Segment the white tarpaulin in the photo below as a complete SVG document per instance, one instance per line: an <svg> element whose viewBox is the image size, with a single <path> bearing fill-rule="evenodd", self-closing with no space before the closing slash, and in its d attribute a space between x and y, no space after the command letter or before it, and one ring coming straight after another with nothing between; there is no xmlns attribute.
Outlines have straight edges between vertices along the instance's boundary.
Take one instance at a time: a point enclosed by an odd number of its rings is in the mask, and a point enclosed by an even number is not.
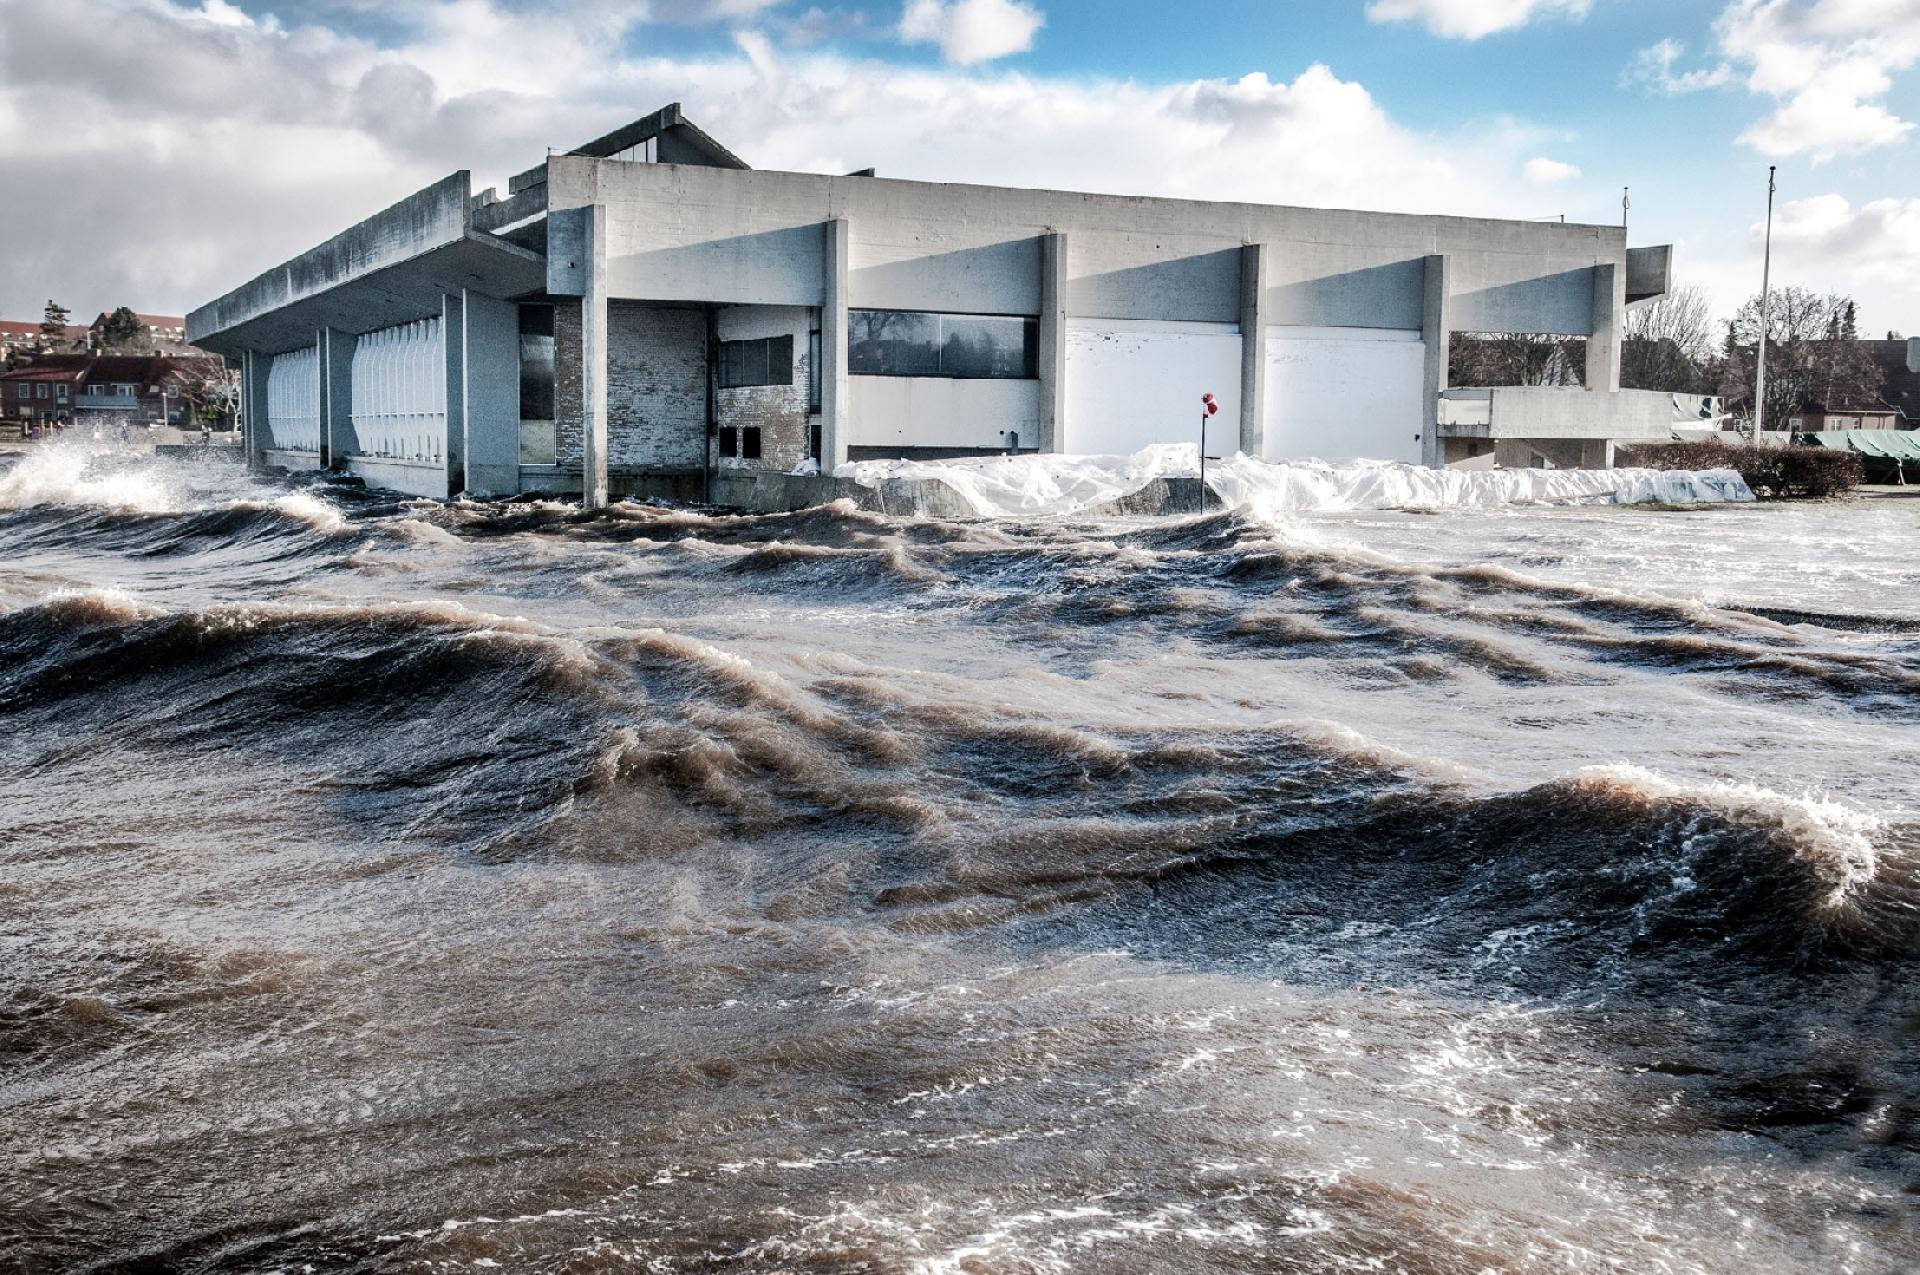
<svg viewBox="0 0 1920 1275"><path fill-rule="evenodd" d="M1266 462L1243 454L1207 464L1207 485L1228 507L1264 519L1299 513L1367 509L1492 507L1519 504L1723 503L1753 500L1752 493L1734 470L1703 471L1520 469L1461 471L1371 460ZM1078 513L1140 490L1156 478L1197 475L1199 454L1194 444L1161 444L1127 456L1033 454L931 461L860 461L838 466L834 474L869 486L888 479L939 481L955 491L983 518Z"/></svg>

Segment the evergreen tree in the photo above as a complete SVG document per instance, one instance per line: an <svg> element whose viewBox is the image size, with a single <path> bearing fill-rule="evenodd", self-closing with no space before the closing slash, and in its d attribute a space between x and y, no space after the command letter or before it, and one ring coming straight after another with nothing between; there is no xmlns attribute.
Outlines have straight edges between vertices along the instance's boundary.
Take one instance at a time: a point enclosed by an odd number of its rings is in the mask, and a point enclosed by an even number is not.
<svg viewBox="0 0 1920 1275"><path fill-rule="evenodd" d="M122 347L140 342L147 329L129 307L121 306L114 310L109 317L104 330L104 340L109 346Z"/></svg>
<svg viewBox="0 0 1920 1275"><path fill-rule="evenodd" d="M68 308L60 305L50 298L46 303L43 313L40 330L44 337L57 339L64 336L70 312Z"/></svg>

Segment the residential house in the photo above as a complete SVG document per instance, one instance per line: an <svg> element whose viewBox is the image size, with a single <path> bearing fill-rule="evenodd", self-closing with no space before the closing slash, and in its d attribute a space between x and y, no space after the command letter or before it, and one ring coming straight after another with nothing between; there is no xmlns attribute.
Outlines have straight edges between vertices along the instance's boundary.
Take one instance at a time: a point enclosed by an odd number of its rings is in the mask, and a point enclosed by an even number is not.
<svg viewBox="0 0 1920 1275"><path fill-rule="evenodd" d="M41 356L32 363L0 376L0 416L49 424L85 422L90 418L119 425L186 424L186 401L182 393L183 383L217 366L220 360L204 356L55 354Z"/></svg>
<svg viewBox="0 0 1920 1275"><path fill-rule="evenodd" d="M1920 429L1920 338L1873 340L1863 342L1885 376L1880 397L1885 405L1897 414L1897 421L1886 428Z"/></svg>

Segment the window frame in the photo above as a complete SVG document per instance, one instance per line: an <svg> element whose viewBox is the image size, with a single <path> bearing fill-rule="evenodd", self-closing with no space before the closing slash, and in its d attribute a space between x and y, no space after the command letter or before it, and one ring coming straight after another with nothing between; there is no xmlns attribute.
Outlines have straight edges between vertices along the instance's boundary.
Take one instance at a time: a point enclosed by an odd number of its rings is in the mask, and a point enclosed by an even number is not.
<svg viewBox="0 0 1920 1275"><path fill-rule="evenodd" d="M794 336L790 332L770 336L720 341L716 362L716 386L721 389L738 389L792 385L794 373Z"/></svg>
<svg viewBox="0 0 1920 1275"><path fill-rule="evenodd" d="M847 341L849 375L926 379L967 380L1038 380L1038 317L1022 315L900 310L863 307L849 309ZM956 333L948 329L982 328L995 324L1020 324L1021 341L1018 367L1011 371L991 371L992 362L1000 356L988 350L988 370L969 369L957 363ZM900 358L900 350L883 352L881 356L864 362L860 356L861 347L882 343L872 333L872 315L895 315L921 322L932 321L933 341L909 335L894 342L910 351L908 358ZM864 335L854 326L863 321L870 325ZM896 366L881 366L890 353Z"/></svg>

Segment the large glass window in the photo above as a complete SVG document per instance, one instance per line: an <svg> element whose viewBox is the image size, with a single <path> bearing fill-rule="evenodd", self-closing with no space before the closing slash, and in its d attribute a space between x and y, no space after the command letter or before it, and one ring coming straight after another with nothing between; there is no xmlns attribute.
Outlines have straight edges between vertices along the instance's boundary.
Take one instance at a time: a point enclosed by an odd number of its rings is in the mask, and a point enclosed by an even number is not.
<svg viewBox="0 0 1920 1275"><path fill-rule="evenodd" d="M891 310L853 310L849 312L848 370L850 374L968 379L1031 379L1037 376L1038 320L1011 316L979 316Z"/></svg>
<svg viewBox="0 0 1920 1275"><path fill-rule="evenodd" d="M774 385L791 385L793 375L793 338L790 334L773 337L720 342L718 372L720 388L734 388Z"/></svg>
<svg viewBox="0 0 1920 1275"><path fill-rule="evenodd" d="M557 441L555 414L555 344L553 307L545 305L521 305L519 309L520 378L520 465L551 465L556 463Z"/></svg>

